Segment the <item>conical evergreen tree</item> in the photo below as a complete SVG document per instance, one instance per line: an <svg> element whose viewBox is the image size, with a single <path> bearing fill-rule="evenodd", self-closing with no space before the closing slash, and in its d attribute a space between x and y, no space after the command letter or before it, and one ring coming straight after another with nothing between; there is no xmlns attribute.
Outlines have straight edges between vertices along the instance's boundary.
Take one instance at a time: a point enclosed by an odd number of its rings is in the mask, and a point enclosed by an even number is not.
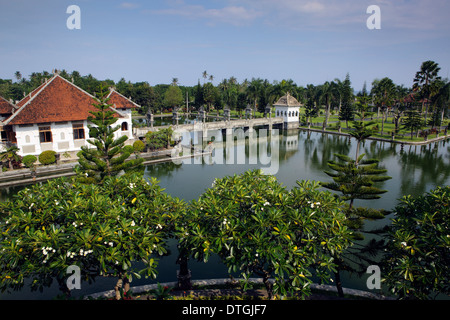
<svg viewBox="0 0 450 320"><path fill-rule="evenodd" d="M353 94L349 75L347 74L346 78L343 83L342 86L341 98L342 104L339 114L339 120L344 121L346 121L346 125L348 129L348 121L350 121L354 120L354 112L355 112L353 104Z"/></svg>
<svg viewBox="0 0 450 320"><path fill-rule="evenodd" d="M387 191L375 187L373 183L385 181L392 178L383 174L388 170L378 168L379 160L375 159L363 160L364 154L357 156L356 160L344 155L338 154L334 155L341 161L329 161L328 164L334 171L325 171L325 173L333 178L333 182L320 182L323 187L342 193L341 199L345 201L350 201L349 207L345 210L347 218L346 226L353 230L353 236L354 240L363 240L364 226L365 219L375 220L385 218L386 211L364 208L354 208L354 200L358 199L363 200L379 199L381 194ZM365 244L356 241L354 245L348 248L344 257L337 260L338 267L335 273L336 286L340 296L344 296L340 277L340 271L345 270L358 273L364 273L368 265L376 264L373 258L378 254L383 247L385 241L373 239ZM363 126L356 130L361 132L355 136L359 137L358 144L364 139L364 128ZM383 230L376 230L369 233L378 234L383 232Z"/></svg>
<svg viewBox="0 0 450 320"><path fill-rule="evenodd" d="M416 136L418 136L419 129L420 130L423 126L424 122L421 117L418 111L414 110L407 111L407 115L403 123L403 128L406 129L410 130L411 134L411 139L412 141L414 131L417 130L417 132Z"/></svg>
<svg viewBox="0 0 450 320"><path fill-rule="evenodd" d="M387 191L374 187L374 183L384 181L392 178L388 176L380 176L380 174L388 172L387 170L378 168L379 160L373 159L363 160L364 154L360 155L357 160L352 159L346 155L336 154L335 155L341 162L329 161L328 164L330 168L337 172L325 171L326 174L332 177L334 182L322 182L321 184L326 188L343 193L342 194L342 200L346 201L350 200L350 211L353 207L354 199L366 200L379 199L381 194Z"/></svg>
<svg viewBox="0 0 450 320"><path fill-rule="evenodd" d="M113 126L118 119L115 112L110 108L112 104L108 104L108 98L105 98L105 94L102 89L97 99L97 103L93 104L99 111L91 111L92 116L88 116L88 121L94 125L88 125L89 130L89 135L92 139L86 141L96 148L90 148L83 146L78 154L79 158L79 164L76 169L80 180L86 182L101 182L105 177L118 175L121 172L133 172L137 170L143 162L144 158L128 159L133 152L133 148L125 147L125 142L129 137L123 136L114 140L114 134L120 127L120 125Z"/></svg>

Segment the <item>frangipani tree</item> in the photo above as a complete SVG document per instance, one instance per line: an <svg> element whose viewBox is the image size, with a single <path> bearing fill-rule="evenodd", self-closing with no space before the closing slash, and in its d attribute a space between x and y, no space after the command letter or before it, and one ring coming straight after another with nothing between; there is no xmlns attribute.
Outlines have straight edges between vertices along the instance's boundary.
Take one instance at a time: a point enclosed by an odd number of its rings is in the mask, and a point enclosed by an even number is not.
<svg viewBox="0 0 450 320"><path fill-rule="evenodd" d="M172 234L177 215L183 211L184 203L165 194L154 179L149 182L135 175L126 177L110 177L105 179L103 185L88 185L62 178L50 181L42 185L36 185L21 191L9 201L0 203L0 290L23 288L26 279L31 280L31 288L40 290L51 285L55 279L63 291L70 295L67 285L67 267L74 265L80 268L82 279L90 282L101 276L109 276L116 277L126 285L132 276L140 277L142 275L155 278L157 274L157 257L167 252L167 240ZM137 268L135 262L142 262L142 267ZM119 297L117 288L115 296Z"/></svg>
<svg viewBox="0 0 450 320"><path fill-rule="evenodd" d="M439 294L450 295L450 260L449 256L450 244L449 230L450 226L450 186L442 186L416 197L404 196L395 209L395 216L390 227L387 250L384 262L383 280L393 292L401 299L431 299Z"/></svg>
<svg viewBox="0 0 450 320"><path fill-rule="evenodd" d="M211 255L217 254L228 268L230 272L240 272L245 279L253 275L261 277L270 297L275 293L283 295L289 292L297 291L304 296L310 292L309 286L312 277L311 268L315 268L323 279L329 279L329 272L335 270L334 256L338 256L349 244L350 233L344 223L345 217L340 209L342 204L328 192L319 192L319 183L301 182L290 192L277 181L274 176L264 175L258 170L215 180L214 184L196 201L192 202L187 214L179 225L180 245L195 258L207 262Z"/></svg>

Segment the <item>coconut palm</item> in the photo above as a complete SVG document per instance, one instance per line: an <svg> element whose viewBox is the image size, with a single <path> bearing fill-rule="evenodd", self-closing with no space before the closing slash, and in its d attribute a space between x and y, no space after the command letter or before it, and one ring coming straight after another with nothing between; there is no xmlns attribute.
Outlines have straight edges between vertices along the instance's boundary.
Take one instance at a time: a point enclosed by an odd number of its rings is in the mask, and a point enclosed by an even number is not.
<svg viewBox="0 0 450 320"><path fill-rule="evenodd" d="M15 76L18 82L19 81L22 79L22 73L21 75L20 71L16 71L15 74Z"/></svg>
<svg viewBox="0 0 450 320"><path fill-rule="evenodd" d="M431 86L432 82L442 79L438 75L440 68L436 62L429 60L422 63L420 70L415 75L413 88L415 92L420 92L423 98L422 101L422 114L424 109L426 103L425 119L426 123L428 112L429 102L431 95L432 88Z"/></svg>
<svg viewBox="0 0 450 320"><path fill-rule="evenodd" d="M433 97L431 100L432 104L434 105L435 113L433 118L437 118L440 117L440 121L437 121L439 126L441 125L443 120L444 120L445 111L449 108L450 100L450 82L446 82L448 83L442 83L442 84L437 92ZM436 113L441 112L440 116Z"/></svg>
<svg viewBox="0 0 450 320"><path fill-rule="evenodd" d="M371 98L368 94L366 87L366 83L365 82L362 91L357 95L356 100L355 106L357 111L357 113L360 117L360 121L364 121L366 115L370 108L369 103L371 99Z"/></svg>
<svg viewBox="0 0 450 320"><path fill-rule="evenodd" d="M390 78L386 77L380 80L377 79L373 81L372 86L372 93L374 96L374 101L379 111L381 107L382 115L382 125L381 134L383 134L384 126L385 119L387 115L386 113L394 104L395 99L396 95L396 86Z"/></svg>
<svg viewBox="0 0 450 320"><path fill-rule="evenodd" d="M324 103L325 107L325 121L324 119L323 129L325 130L327 126L329 118L331 102L335 97L336 92L335 87L335 83L326 81L321 87L320 96L321 101Z"/></svg>
<svg viewBox="0 0 450 320"><path fill-rule="evenodd" d="M202 76L206 82L207 77L208 79L208 74L206 70L204 72L203 70Z"/></svg>
<svg viewBox="0 0 450 320"><path fill-rule="evenodd" d="M257 79L253 78L250 84L247 88L247 93L248 101L252 103L253 105L254 110L256 110L258 101L260 96L263 85L263 80L259 78Z"/></svg>

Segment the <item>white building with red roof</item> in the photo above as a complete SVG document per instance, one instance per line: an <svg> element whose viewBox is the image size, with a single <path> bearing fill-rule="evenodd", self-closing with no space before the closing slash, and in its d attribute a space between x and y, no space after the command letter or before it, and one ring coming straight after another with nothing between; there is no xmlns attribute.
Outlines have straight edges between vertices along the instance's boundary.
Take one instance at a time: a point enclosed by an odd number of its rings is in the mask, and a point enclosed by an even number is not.
<svg viewBox="0 0 450 320"><path fill-rule="evenodd" d="M58 153L77 151L81 150L81 146L92 146L85 140L89 139L88 117L93 115L89 111L98 111L93 104L97 103L95 97L62 77L56 74L17 103L11 115L3 121L3 136L7 137L8 142L16 144L21 151L17 152L22 156L30 154L37 155L46 150L52 150ZM140 107L114 90L110 90L108 104L112 104L111 109L115 111L118 119L115 125L120 125L120 129L115 132L116 138L125 135L133 141L131 110Z"/></svg>

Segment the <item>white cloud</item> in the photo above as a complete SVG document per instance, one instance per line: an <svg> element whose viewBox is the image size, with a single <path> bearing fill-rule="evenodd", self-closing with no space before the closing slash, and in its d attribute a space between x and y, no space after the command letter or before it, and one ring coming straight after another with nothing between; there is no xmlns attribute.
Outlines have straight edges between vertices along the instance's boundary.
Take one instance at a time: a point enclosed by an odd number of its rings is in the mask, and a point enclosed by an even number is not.
<svg viewBox="0 0 450 320"><path fill-rule="evenodd" d="M221 8L214 8L208 9L201 5L187 5L180 1L178 5L171 7L173 8L158 10L154 10L148 11L154 14L169 15L178 15L193 19L204 19L209 24L215 24L219 22L235 25L245 25L250 23L263 14L256 9L248 8L241 6L228 6Z"/></svg>
<svg viewBox="0 0 450 320"><path fill-rule="evenodd" d="M122 2L119 6L120 8L127 9L134 9L139 7L139 5L135 3L127 2Z"/></svg>
<svg viewBox="0 0 450 320"><path fill-rule="evenodd" d="M200 4L191 4L187 1L179 0L167 0L168 8L148 11L153 14L182 16L191 19L202 19L208 24L224 23L234 25L247 25L255 23L264 23L271 26L278 26L295 30L299 29L330 30L337 28L354 28L359 25L362 29L366 27L366 21L369 16L366 11L368 6L374 4L380 6L381 12L382 26L400 30L427 30L450 29L450 21L446 16L450 10L450 0L369 0L365 1L357 0L227 0L220 1L225 4L221 7L211 7L215 2L210 1Z"/></svg>
<svg viewBox="0 0 450 320"><path fill-rule="evenodd" d="M419 30L427 30L450 29L450 21L447 16L450 11L450 1L446 0L370 0L363 1L359 0L239 0L228 0L228 3L234 4L238 3L249 10L257 8L268 24L285 26L294 28L323 28L330 29L343 26L351 28L358 24L364 27L368 16L366 10L369 5L376 5L380 6L383 25L397 29L408 30L414 29Z"/></svg>

